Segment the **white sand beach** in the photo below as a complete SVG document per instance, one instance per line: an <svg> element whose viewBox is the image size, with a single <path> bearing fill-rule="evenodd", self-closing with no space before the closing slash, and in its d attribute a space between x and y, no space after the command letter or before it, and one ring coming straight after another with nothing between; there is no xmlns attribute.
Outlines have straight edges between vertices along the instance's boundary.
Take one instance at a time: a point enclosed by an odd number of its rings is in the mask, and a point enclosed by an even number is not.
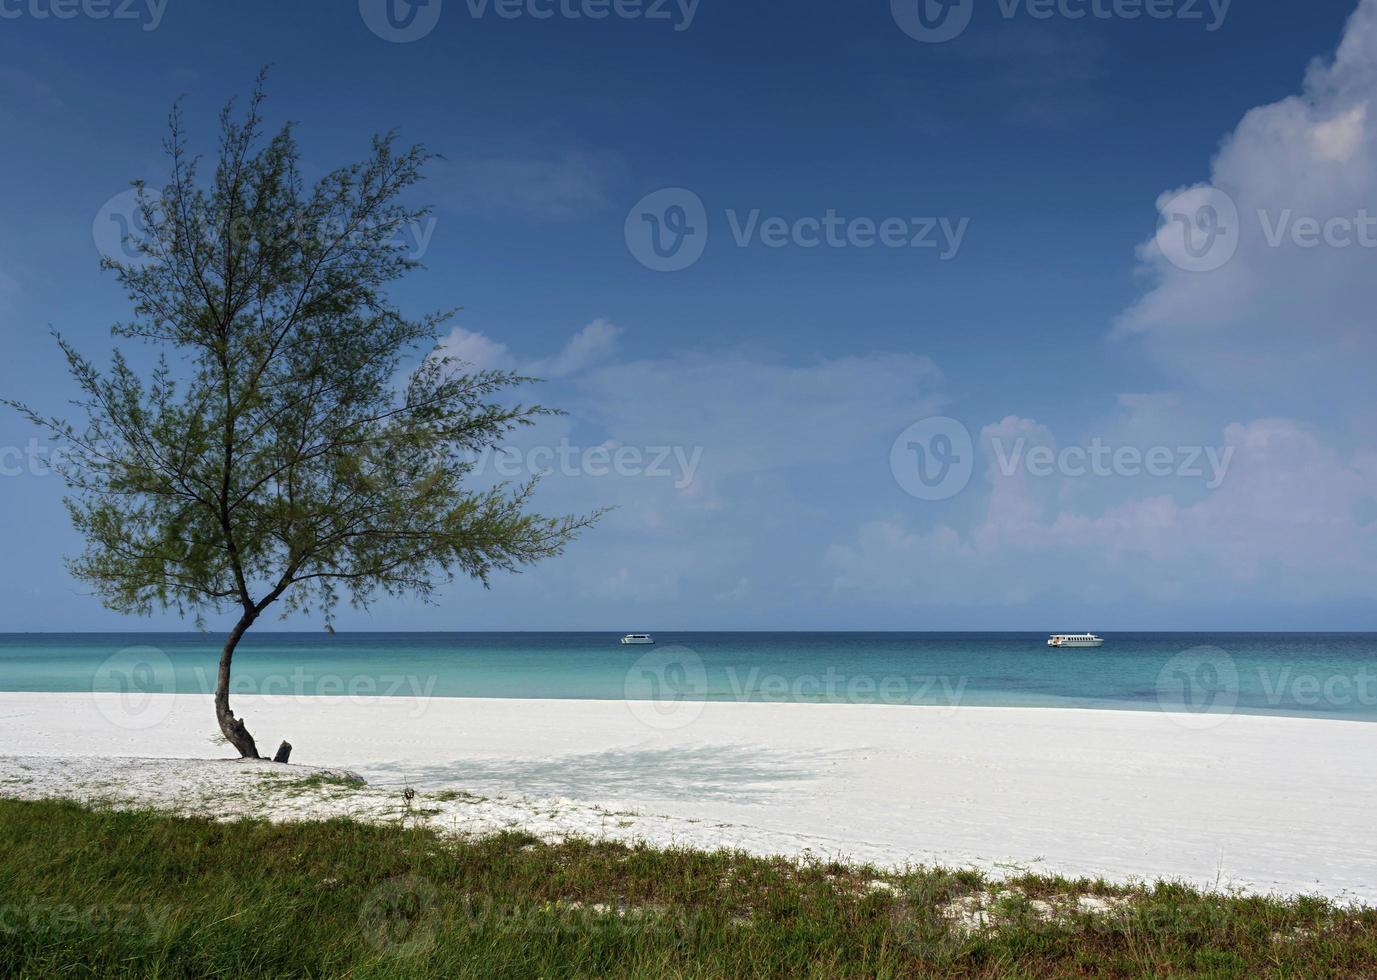
<svg viewBox="0 0 1377 980"><path fill-rule="evenodd" d="M757 853L849 858L889 866L920 863L1108 878L1113 881L1174 879L1205 887L1377 903L1377 849L1370 845L1371 818L1377 810L1377 724L1234 715L1203 731L1198 718L1157 713L1047 709L760 703L694 704L666 721L663 707L644 702L243 696L234 703L267 753L284 737L294 744L293 764L351 770L370 785L285 793L265 789L265 773L310 771L228 761L226 746L215 744L211 698L199 695L155 695L131 709L118 695L0 693L0 796L31 797L58 795L155 804L188 812L240 812L287 819L342 813L381 819L401 813L404 785L420 791L413 809L435 825L464 834L519 827L552 839L570 834L706 848L733 847Z"/></svg>

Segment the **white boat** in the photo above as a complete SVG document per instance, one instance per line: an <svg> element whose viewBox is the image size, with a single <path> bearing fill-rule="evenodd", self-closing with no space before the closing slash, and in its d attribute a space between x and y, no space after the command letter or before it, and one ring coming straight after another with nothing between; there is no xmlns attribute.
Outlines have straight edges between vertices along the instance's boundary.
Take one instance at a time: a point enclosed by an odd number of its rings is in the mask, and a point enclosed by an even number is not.
<svg viewBox="0 0 1377 980"><path fill-rule="evenodd" d="M654 644L654 640L650 634L640 633L632 633L622 637L620 641L622 645L649 645Z"/></svg>
<svg viewBox="0 0 1377 980"><path fill-rule="evenodd" d="M1100 647L1105 643L1104 639L1092 633L1085 633L1081 634L1052 634L1047 641L1047 647L1066 647L1079 648Z"/></svg>

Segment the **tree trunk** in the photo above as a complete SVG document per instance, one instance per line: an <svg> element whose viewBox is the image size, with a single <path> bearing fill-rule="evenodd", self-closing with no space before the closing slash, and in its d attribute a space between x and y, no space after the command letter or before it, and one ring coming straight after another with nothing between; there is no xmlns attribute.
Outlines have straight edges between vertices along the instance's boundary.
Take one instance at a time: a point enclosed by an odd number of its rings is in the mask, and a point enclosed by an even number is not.
<svg viewBox="0 0 1377 980"><path fill-rule="evenodd" d="M215 697L215 706L217 719L221 731L243 758L260 758L255 742L242 721L235 717L229 706L229 687L233 653L239 642L256 617L245 614L229 636L220 658Z"/></svg>

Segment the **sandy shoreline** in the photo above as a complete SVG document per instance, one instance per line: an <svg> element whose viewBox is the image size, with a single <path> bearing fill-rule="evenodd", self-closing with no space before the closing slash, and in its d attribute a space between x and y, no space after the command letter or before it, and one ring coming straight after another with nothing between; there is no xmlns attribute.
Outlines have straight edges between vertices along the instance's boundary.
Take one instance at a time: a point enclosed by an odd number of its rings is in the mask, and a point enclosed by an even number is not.
<svg viewBox="0 0 1377 980"><path fill-rule="evenodd" d="M1377 852L1367 843L1372 812L1377 812L1377 724L1237 715L1201 731L1197 719L1154 712L820 704L711 703L670 710L643 702L464 699L240 697L235 704L267 752L283 737L294 743L293 763L351 770L369 780L367 789L264 795L258 767L222 762L226 747L214 744L210 698L199 695L156 695L131 703L117 695L0 693L0 796L114 796L197 812L231 785L234 808L284 819L342 812L376 819L396 814L403 785L418 788L428 819L445 829L477 833L517 827L549 837L574 834L698 847L737 847L756 853L843 857L890 866L917 863L1104 877L1115 881L1173 878L1196 885L1283 894L1314 894L1377 905Z"/></svg>

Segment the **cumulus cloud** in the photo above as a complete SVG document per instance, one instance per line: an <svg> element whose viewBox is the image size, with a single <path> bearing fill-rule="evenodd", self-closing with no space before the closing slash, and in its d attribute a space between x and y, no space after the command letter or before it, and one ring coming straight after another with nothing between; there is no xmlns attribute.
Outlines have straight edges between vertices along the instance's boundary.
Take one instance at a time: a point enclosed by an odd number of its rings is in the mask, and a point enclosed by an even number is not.
<svg viewBox="0 0 1377 980"><path fill-rule="evenodd" d="M492 340L484 334L455 326L447 336L441 339L432 356L452 358L475 370L487 370L505 367L510 359L506 346Z"/></svg>
<svg viewBox="0 0 1377 980"><path fill-rule="evenodd" d="M616 349L622 330L606 319L600 318L590 323L573 336L554 358L532 362L522 369L531 375L543 378L563 378L577 373L612 356Z"/></svg>
<svg viewBox="0 0 1377 980"><path fill-rule="evenodd" d="M584 371L606 360L615 353L621 328L603 318L599 317L574 334L556 354L549 358L522 359L513 354L507 346L478 331L457 327L440 340L432 356L453 358L476 370L500 369L515 370L525 375L548 379L566 378Z"/></svg>
<svg viewBox="0 0 1377 980"><path fill-rule="evenodd" d="M829 551L836 593L884 603L899 599L905 604L1071 602L1086 606L1136 598L1170 602L1205 594L1215 601L1244 598L1290 605L1321 599L1377 597L1377 524L1371 517L1377 498L1377 473L1370 453L1344 457L1294 420L1274 419L1228 425L1220 444L1232 452L1224 482L1195 503L1183 504L1170 494L1145 495L1093 512L1057 508L1049 513L1038 499L1037 482L1022 468L1007 474L990 458L991 487L982 519L964 533L945 523L924 529L903 515L864 523L849 540ZM1046 429L1028 420L1008 419L986 430L983 437L1021 433L1054 443ZM1045 481L1053 486L1088 477L1055 475Z"/></svg>
<svg viewBox="0 0 1377 980"><path fill-rule="evenodd" d="M1306 395L1310 400L1356 400L1366 395L1371 367L1377 360L1377 336L1371 319L1377 296L1377 126L1372 105L1377 98L1377 0L1362 0L1332 61L1314 63L1298 95L1250 111L1226 139L1211 168L1209 185L1228 195L1239 214L1214 247L1237 250L1221 267L1201 271L1178 267L1156 237L1143 245L1139 255L1151 288L1119 321L1118 334L1140 338L1152 356L1202 386ZM1169 235L1183 200L1190 219L1206 191L1178 188L1164 193L1157 203Z"/></svg>
<svg viewBox="0 0 1377 980"><path fill-rule="evenodd" d="M1140 447L1212 443L1228 465L1221 483L1032 473L1022 462L1035 446L1056 453L1073 447L1036 420L1010 416L980 432L983 468L954 508L922 511L906 508L860 521L827 551L834 596L845 602L904 608L951 604L1087 609L1145 601L1177 606L1201 600L1296 608L1308 603L1372 599L1377 592L1377 456L1363 432L1371 411L1370 372L1377 359L1372 317L1377 291L1377 0L1362 0L1332 61L1314 63L1299 95L1250 111L1223 143L1207 184L1167 190L1157 202L1163 228L1138 251L1149 289L1119 320L1115 334L1142 344L1177 380L1177 390L1120 394L1116 414L1097 425L1109 444ZM1209 427L1206 419L1223 404L1255 406L1247 420Z"/></svg>

